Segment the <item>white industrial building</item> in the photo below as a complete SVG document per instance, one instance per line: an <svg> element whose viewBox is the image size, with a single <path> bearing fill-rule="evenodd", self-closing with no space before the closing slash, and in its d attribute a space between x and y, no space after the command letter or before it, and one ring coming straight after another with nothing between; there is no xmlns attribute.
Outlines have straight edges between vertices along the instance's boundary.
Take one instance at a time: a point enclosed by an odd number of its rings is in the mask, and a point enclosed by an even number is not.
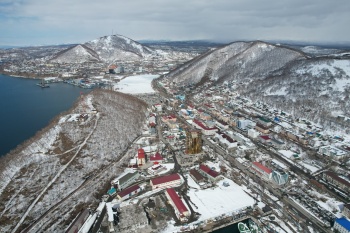
<svg viewBox="0 0 350 233"><path fill-rule="evenodd" d="M251 138L257 138L259 136L259 132L254 129L248 129L248 136Z"/></svg>

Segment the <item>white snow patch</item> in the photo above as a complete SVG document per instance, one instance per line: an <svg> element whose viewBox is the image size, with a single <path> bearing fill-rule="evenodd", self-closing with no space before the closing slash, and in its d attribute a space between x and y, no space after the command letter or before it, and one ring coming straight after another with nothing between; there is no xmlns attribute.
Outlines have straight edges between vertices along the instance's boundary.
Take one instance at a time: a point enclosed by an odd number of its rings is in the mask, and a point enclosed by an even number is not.
<svg viewBox="0 0 350 233"><path fill-rule="evenodd" d="M122 80L118 83L114 85L114 89L124 93L134 94L147 93L153 93L154 91L151 85L152 80L155 78L159 77L159 75L146 74L144 75L131 76Z"/></svg>
<svg viewBox="0 0 350 233"><path fill-rule="evenodd" d="M197 206L193 206L194 210L202 215L197 221L201 221L205 220L219 216L223 214L231 214L239 211L245 208L254 204L254 199L244 192L243 188L235 183L231 180L226 178L218 182L218 187L202 190L198 190L190 189L189 194L191 201ZM227 181L230 185L227 187L223 186L223 182Z"/></svg>

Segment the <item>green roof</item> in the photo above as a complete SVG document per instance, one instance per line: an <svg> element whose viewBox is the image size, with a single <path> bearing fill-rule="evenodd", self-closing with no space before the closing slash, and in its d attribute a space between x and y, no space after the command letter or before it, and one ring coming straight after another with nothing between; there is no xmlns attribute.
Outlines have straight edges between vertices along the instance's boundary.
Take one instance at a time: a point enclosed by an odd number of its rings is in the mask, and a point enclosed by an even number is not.
<svg viewBox="0 0 350 233"><path fill-rule="evenodd" d="M139 174L137 173L139 172L136 172L132 173L128 173L119 179L119 184L121 185L126 182L133 177Z"/></svg>
<svg viewBox="0 0 350 233"><path fill-rule="evenodd" d="M272 122L270 120L263 117L258 118L262 121L267 122L265 123Z"/></svg>

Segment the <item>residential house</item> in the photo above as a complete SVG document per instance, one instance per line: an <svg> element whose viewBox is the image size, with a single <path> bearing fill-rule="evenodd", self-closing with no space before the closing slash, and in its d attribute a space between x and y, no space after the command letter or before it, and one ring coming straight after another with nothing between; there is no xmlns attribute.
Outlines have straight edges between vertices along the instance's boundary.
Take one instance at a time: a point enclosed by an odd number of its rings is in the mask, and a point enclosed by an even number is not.
<svg viewBox="0 0 350 233"><path fill-rule="evenodd" d="M207 136L209 135L213 135L219 130L215 127L210 128L205 125L204 124L204 123L196 119L195 118L192 122L192 125L196 128L201 130L202 134L207 135Z"/></svg>
<svg viewBox="0 0 350 233"><path fill-rule="evenodd" d="M319 153L323 155L324 155L337 159L343 158L345 156L349 154L346 151L342 150L330 145L326 145L328 146L321 146L319 149Z"/></svg>
<svg viewBox="0 0 350 233"><path fill-rule="evenodd" d="M152 189L163 188L167 188L179 186L182 182L182 180L179 174L175 173L176 174L173 174L165 176L155 178L150 181L150 186L151 184Z"/></svg>
<svg viewBox="0 0 350 233"><path fill-rule="evenodd" d="M222 132L217 132L215 135L215 137L221 146L222 146L228 150L230 150L229 151L234 149L237 148L238 143L237 142L237 141L233 139L229 136L226 134Z"/></svg>
<svg viewBox="0 0 350 233"><path fill-rule="evenodd" d="M141 189L139 185L135 185L130 187L129 187L123 190L117 194L117 196L118 200L122 201L127 199L133 196L134 196L141 191Z"/></svg>
<svg viewBox="0 0 350 233"><path fill-rule="evenodd" d="M259 132L254 129L248 129L248 137L253 138L257 138L259 136Z"/></svg>
<svg viewBox="0 0 350 233"><path fill-rule="evenodd" d="M201 112L199 116L200 119L206 121L207 120L211 120L212 118L210 114L209 116L209 114L205 112Z"/></svg>
<svg viewBox="0 0 350 233"><path fill-rule="evenodd" d="M195 182L199 185L201 186L205 184L205 177L195 169L191 169L189 173L190 173L190 175Z"/></svg>
<svg viewBox="0 0 350 233"><path fill-rule="evenodd" d="M259 117L257 120L257 124L259 124L267 128L271 126L272 124L272 122L268 119L264 117Z"/></svg>
<svg viewBox="0 0 350 233"><path fill-rule="evenodd" d="M146 164L146 157L144 149L140 148L139 150L138 148L138 153L137 157L138 161L138 166L142 166L142 165Z"/></svg>
<svg viewBox="0 0 350 233"><path fill-rule="evenodd" d="M215 122L217 126L221 129L225 130L229 128L229 125L225 122L222 120L218 120Z"/></svg>
<svg viewBox="0 0 350 233"><path fill-rule="evenodd" d="M263 125L258 123L257 125L256 123L255 129L263 134L268 134L270 130L269 129L267 126Z"/></svg>
<svg viewBox="0 0 350 233"><path fill-rule="evenodd" d="M269 168L268 168L260 163L258 162L253 162L252 165L252 171L258 175L260 176L261 174L262 178L263 178L267 180L271 179L272 174L272 170Z"/></svg>
<svg viewBox="0 0 350 233"><path fill-rule="evenodd" d="M163 158L158 151L153 155L152 154L149 158L149 161L156 164L158 163L162 163L163 162Z"/></svg>
<svg viewBox="0 0 350 233"><path fill-rule="evenodd" d="M165 193L167 198L169 201L169 202L173 207L175 211L176 216L178 217L180 221L186 221L189 216L190 216L190 212L189 211L185 205L176 192L173 188L168 188Z"/></svg>
<svg viewBox="0 0 350 233"><path fill-rule="evenodd" d="M214 170L210 168L206 165L204 164L200 164L198 171L200 173L204 176L209 180L212 182L216 182L221 179L221 177L219 173Z"/></svg>
<svg viewBox="0 0 350 233"><path fill-rule="evenodd" d="M259 139L262 143L267 144L271 142L271 138L267 135L263 135L259 136Z"/></svg>
<svg viewBox="0 0 350 233"><path fill-rule="evenodd" d="M340 177L336 174L335 173L330 171L327 171L322 174L323 179L324 179L328 182L336 186L343 191L347 193L350 193L350 182Z"/></svg>
<svg viewBox="0 0 350 233"><path fill-rule="evenodd" d="M122 190L129 186L133 183L139 178L140 174L138 172L135 172L131 173L127 173L122 175L116 179L112 181L112 185L116 188L120 190Z"/></svg>
<svg viewBox="0 0 350 233"><path fill-rule="evenodd" d="M345 203L343 209L342 214L348 218L350 218L350 203L346 204Z"/></svg>

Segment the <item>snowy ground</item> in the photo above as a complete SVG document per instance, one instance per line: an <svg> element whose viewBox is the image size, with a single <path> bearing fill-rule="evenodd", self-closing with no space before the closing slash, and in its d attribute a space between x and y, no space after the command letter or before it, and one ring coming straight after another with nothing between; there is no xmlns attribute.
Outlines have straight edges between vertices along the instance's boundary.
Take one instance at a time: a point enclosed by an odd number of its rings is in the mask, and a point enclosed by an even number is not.
<svg viewBox="0 0 350 233"><path fill-rule="evenodd" d="M322 168L315 166L317 165L312 165L303 161L301 161L297 163L299 163L299 164L308 170L312 173L313 173L319 170L320 169Z"/></svg>
<svg viewBox="0 0 350 233"><path fill-rule="evenodd" d="M283 232L292 233L298 230L296 229L290 229L290 227L285 224L285 221L280 220L276 215L272 215L274 218L274 222L278 224L278 225L271 223L268 217L265 217L260 220L262 222L267 225L273 230L276 232Z"/></svg>
<svg viewBox="0 0 350 233"><path fill-rule="evenodd" d="M201 215L198 221L201 221L209 219L214 218L223 214L231 214L254 204L254 200L247 194L246 194L241 186L239 186L231 180L226 178L218 182L218 187L202 190L190 189L188 194L191 200L195 205L193 207L195 211L200 213ZM224 187L222 183L226 181L230 184L228 187Z"/></svg>
<svg viewBox="0 0 350 233"><path fill-rule="evenodd" d="M126 78L122 80L118 83L114 85L114 89L124 93L134 94L149 93L153 93L154 91L152 88L151 83L153 79L159 77L159 75L145 74L143 75L131 76Z"/></svg>

